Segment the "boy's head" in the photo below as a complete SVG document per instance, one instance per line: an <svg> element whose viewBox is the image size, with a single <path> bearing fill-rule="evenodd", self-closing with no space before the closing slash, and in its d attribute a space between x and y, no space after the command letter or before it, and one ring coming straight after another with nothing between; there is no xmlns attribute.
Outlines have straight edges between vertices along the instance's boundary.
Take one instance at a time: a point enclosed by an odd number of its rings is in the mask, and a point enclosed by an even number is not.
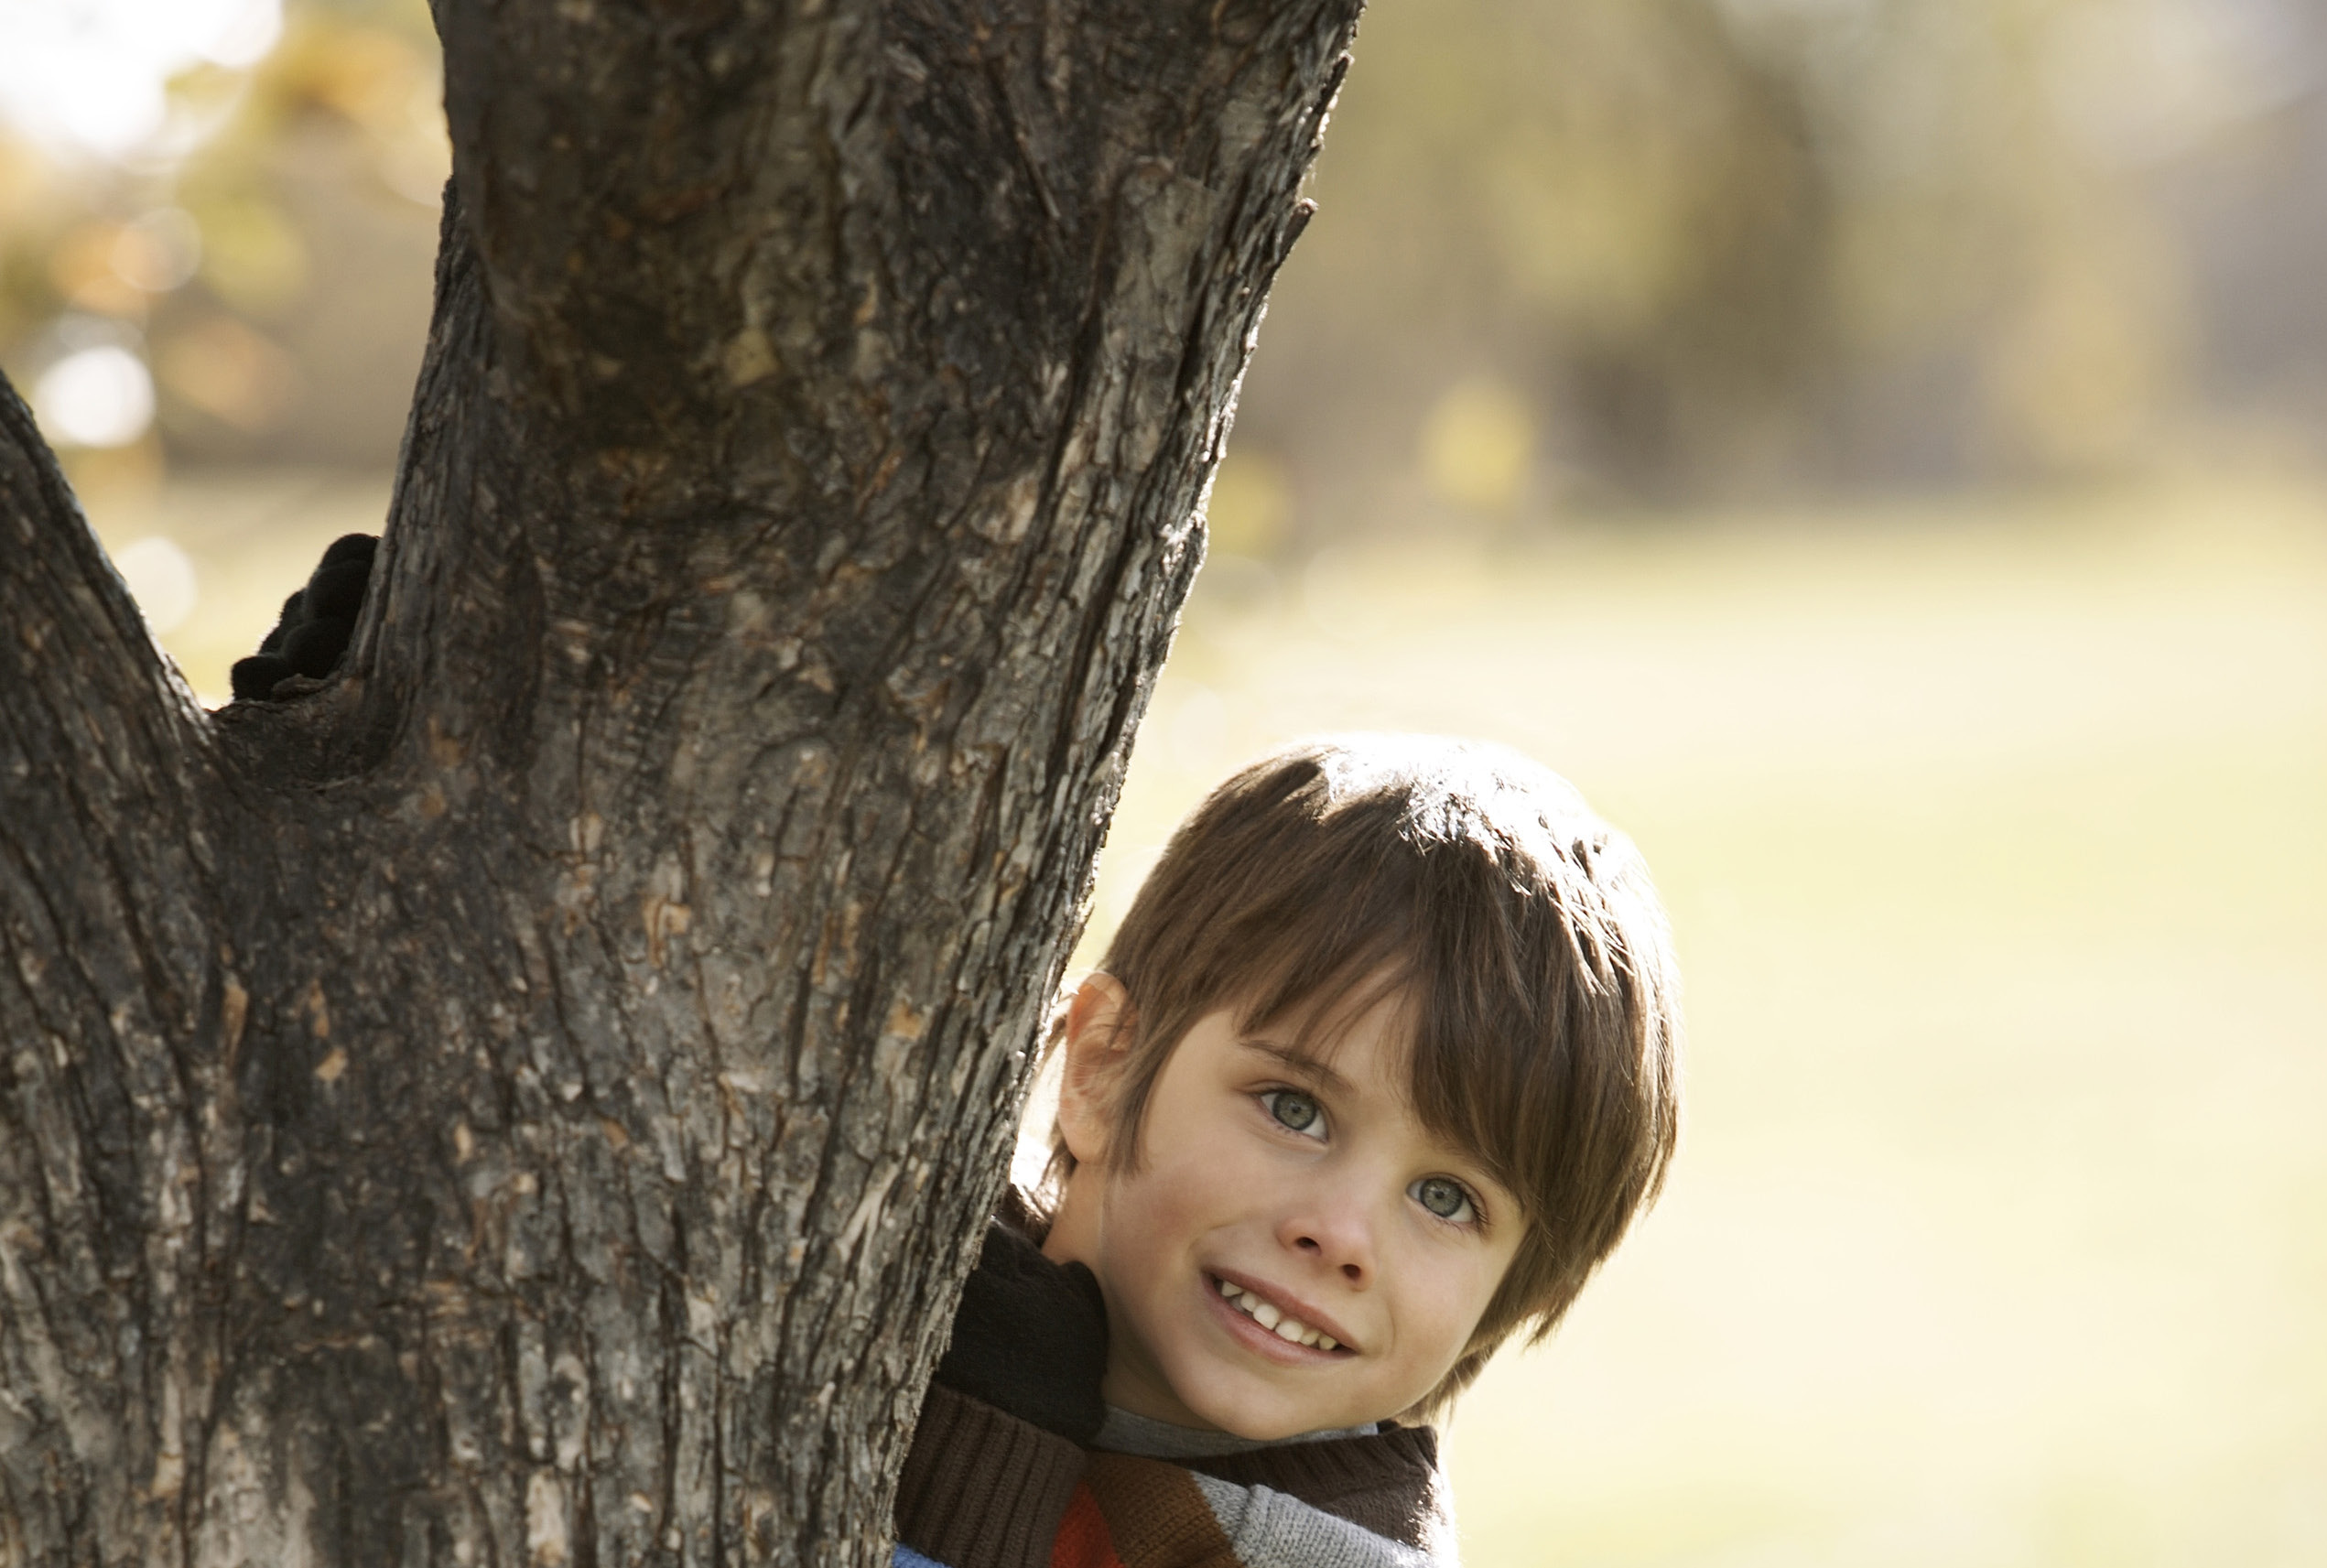
<svg viewBox="0 0 2327 1568"><path fill-rule="evenodd" d="M1092 1265L1107 1292L1114 1335L1108 1395L1142 1413L1262 1437L1383 1419L1449 1398L1514 1330L1547 1334L1661 1182L1678 1126L1676 984L1664 920L1638 855L1553 773L1501 748L1420 737L1356 735L1300 744L1248 768L1218 789L1175 833L1068 1017L1055 1167L1062 1187L1047 1251Z"/></svg>

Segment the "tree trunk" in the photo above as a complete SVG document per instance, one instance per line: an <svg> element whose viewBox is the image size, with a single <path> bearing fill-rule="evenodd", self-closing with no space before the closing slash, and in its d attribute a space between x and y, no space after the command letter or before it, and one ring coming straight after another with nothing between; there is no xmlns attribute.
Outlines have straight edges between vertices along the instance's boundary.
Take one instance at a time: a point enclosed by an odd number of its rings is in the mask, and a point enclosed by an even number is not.
<svg viewBox="0 0 2327 1568"><path fill-rule="evenodd" d="M439 0L454 147L432 332L372 590L343 673L305 697L202 713L158 655L13 392L0 398L0 1564L852 1563L884 1560L893 1476L1007 1152L1031 1057L1140 713L1201 550L1196 513L1355 24L1353 0Z"/></svg>

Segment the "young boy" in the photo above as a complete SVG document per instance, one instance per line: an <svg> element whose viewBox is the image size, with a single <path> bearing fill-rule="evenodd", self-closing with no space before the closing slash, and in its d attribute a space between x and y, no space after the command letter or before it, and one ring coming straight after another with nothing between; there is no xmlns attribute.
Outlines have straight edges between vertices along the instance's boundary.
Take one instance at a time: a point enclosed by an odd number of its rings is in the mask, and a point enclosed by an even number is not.
<svg viewBox="0 0 2327 1568"><path fill-rule="evenodd" d="M1638 854L1555 775L1500 748L1416 737L1358 736L1300 744L1249 768L1218 789L1175 833L1094 975L1070 1000L1051 1178L1038 1199L1007 1198L966 1292L900 1484L897 1562L912 1568L1365 1568L1454 1561L1433 1432L1415 1422L1444 1408L1513 1332L1545 1336L1661 1184L1678 1129L1676 985L1665 922Z"/></svg>

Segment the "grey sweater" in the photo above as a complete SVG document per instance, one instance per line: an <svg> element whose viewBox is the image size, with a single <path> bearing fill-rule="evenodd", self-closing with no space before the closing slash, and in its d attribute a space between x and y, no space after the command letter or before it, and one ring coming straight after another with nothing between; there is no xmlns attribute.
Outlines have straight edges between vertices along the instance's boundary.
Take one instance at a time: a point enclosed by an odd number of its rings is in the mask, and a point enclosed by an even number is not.
<svg viewBox="0 0 2327 1568"><path fill-rule="evenodd" d="M1431 1430L1388 1425L1261 1444L1173 1426L1114 1410L1090 1450L943 1387L932 1387L901 1482L896 1514L902 1564L921 1557L950 1568L1455 1568L1455 1536Z"/></svg>

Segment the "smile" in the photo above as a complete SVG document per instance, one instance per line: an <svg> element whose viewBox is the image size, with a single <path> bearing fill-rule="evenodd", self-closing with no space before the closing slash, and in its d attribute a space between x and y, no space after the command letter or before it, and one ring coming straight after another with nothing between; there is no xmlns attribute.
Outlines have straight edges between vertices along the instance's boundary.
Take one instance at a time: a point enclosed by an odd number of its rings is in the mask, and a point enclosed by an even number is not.
<svg viewBox="0 0 2327 1568"><path fill-rule="evenodd" d="M1342 1348L1340 1343L1333 1336L1283 1312L1275 1303L1229 1281L1215 1277L1213 1283L1220 1296L1230 1305L1286 1343L1333 1352Z"/></svg>

